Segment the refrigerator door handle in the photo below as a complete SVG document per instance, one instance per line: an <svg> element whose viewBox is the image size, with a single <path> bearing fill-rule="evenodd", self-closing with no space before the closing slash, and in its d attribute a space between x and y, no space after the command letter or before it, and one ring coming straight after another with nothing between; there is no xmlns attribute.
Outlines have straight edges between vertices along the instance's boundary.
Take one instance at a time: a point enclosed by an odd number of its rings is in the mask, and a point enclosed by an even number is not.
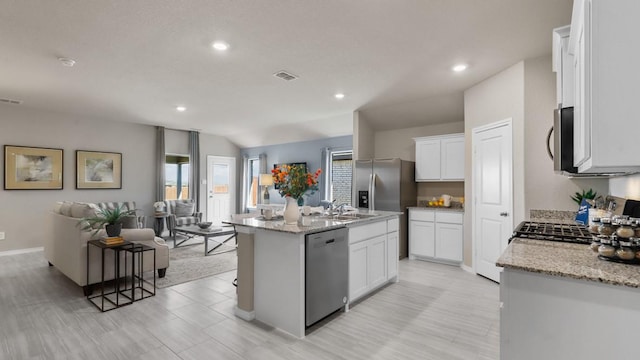
<svg viewBox="0 0 640 360"><path fill-rule="evenodd" d="M376 174L372 173L370 180L370 189L371 198L369 204L369 210L374 211L375 211L375 204L376 180Z"/></svg>

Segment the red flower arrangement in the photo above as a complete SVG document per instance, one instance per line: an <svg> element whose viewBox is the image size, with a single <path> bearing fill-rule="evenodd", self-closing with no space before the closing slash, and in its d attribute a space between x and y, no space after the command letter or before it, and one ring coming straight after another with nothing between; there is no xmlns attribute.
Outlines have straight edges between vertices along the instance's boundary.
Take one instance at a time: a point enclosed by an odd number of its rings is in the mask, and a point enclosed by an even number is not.
<svg viewBox="0 0 640 360"><path fill-rule="evenodd" d="M318 168L313 174L306 171L305 167L297 165L281 165L272 170L272 175L274 182L274 184L279 185L278 191L282 197L289 196L295 199L299 199L309 191L311 195L318 190L318 178L322 171Z"/></svg>

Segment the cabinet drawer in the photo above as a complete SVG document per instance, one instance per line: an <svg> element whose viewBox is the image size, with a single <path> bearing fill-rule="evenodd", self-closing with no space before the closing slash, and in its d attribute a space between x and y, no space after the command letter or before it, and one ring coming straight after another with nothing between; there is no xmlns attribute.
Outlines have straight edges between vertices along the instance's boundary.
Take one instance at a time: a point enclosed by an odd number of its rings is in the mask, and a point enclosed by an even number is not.
<svg viewBox="0 0 640 360"><path fill-rule="evenodd" d="M441 223L445 223L462 224L463 222L463 214L461 213L443 212L438 212L435 214L435 218L436 222Z"/></svg>
<svg viewBox="0 0 640 360"><path fill-rule="evenodd" d="M419 210L411 209L410 212L409 216L410 220L428 221L432 221L431 222L435 220L435 212L432 210Z"/></svg>
<svg viewBox="0 0 640 360"><path fill-rule="evenodd" d="M349 244L353 244L363 240L369 239L378 236L385 235L387 232L387 221L381 221L375 223L349 228Z"/></svg>
<svg viewBox="0 0 640 360"><path fill-rule="evenodd" d="M389 233L394 232L399 230L399 222L398 218L394 218L387 221L387 232Z"/></svg>

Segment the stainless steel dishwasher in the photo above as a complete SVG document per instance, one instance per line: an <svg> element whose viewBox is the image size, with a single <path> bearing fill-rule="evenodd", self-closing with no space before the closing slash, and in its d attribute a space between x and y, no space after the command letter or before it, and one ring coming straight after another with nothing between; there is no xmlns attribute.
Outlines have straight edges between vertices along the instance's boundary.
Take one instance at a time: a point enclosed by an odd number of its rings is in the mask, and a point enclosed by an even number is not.
<svg viewBox="0 0 640 360"><path fill-rule="evenodd" d="M306 235L305 248L306 261L305 266L305 320L306 326L311 325L344 306L347 302L348 290L348 232L346 228L339 229Z"/></svg>

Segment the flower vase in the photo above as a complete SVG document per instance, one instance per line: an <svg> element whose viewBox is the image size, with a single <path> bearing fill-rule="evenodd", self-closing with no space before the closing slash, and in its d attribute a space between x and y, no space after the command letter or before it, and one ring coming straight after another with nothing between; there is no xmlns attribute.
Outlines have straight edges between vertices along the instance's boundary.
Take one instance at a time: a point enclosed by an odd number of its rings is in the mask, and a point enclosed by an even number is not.
<svg viewBox="0 0 640 360"><path fill-rule="evenodd" d="M298 205L297 200L289 196L285 197L285 206L283 215L285 224L297 224L300 214Z"/></svg>

